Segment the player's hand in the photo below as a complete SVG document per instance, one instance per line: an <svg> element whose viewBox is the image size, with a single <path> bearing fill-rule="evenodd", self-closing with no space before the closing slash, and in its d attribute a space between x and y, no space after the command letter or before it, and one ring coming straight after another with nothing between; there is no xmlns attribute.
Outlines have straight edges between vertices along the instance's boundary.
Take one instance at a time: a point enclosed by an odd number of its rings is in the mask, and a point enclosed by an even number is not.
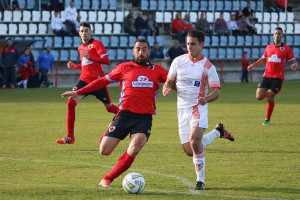
<svg viewBox="0 0 300 200"><path fill-rule="evenodd" d="M69 98L76 98L78 95L76 91L66 91L68 92L64 92L61 96L63 99L65 96L69 96Z"/></svg>
<svg viewBox="0 0 300 200"><path fill-rule="evenodd" d="M70 60L67 64L67 65L69 69L74 69L72 70L76 69L76 65L71 61Z"/></svg>
<svg viewBox="0 0 300 200"><path fill-rule="evenodd" d="M252 64L248 66L247 69L249 72L253 70L252 69L254 66Z"/></svg>
<svg viewBox="0 0 300 200"><path fill-rule="evenodd" d="M89 60L90 57L88 52L84 50L81 50L80 54L88 60Z"/></svg>
<svg viewBox="0 0 300 200"><path fill-rule="evenodd" d="M205 97L201 97L197 100L197 104L204 105L207 103L206 98Z"/></svg>
<svg viewBox="0 0 300 200"><path fill-rule="evenodd" d="M168 88L163 88L163 92L162 90L163 96L167 96L171 93L172 89Z"/></svg>
<svg viewBox="0 0 300 200"><path fill-rule="evenodd" d="M297 69L297 62L293 62L295 63L291 64L291 66L290 66L293 71L296 71Z"/></svg>

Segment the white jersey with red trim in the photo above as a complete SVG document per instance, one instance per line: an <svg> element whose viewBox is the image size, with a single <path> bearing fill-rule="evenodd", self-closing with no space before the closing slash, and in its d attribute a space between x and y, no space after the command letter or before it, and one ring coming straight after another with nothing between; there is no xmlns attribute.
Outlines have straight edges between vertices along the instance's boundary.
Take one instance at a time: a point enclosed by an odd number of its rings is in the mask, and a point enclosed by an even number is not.
<svg viewBox="0 0 300 200"><path fill-rule="evenodd" d="M215 67L204 55L201 59L194 61L190 58L189 54L185 54L175 58L171 65L168 75L168 80L172 81L176 81L177 93L177 104L178 108L183 108L192 106L197 105L197 101L199 97L203 97L207 94L208 90L208 86L211 88L220 88L220 83L218 75Z"/></svg>

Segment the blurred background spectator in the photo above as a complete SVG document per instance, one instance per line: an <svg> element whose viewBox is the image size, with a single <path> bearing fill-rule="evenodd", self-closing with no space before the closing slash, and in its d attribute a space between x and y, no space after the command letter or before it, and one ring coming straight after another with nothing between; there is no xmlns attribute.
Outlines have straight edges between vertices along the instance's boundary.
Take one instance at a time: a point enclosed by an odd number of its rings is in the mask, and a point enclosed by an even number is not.
<svg viewBox="0 0 300 200"><path fill-rule="evenodd" d="M153 18L151 14L148 14L147 17L147 21L146 19L147 26L150 31L150 33L152 36L156 36L159 35L159 28L155 20L153 20Z"/></svg>
<svg viewBox="0 0 300 200"><path fill-rule="evenodd" d="M164 59L164 55L162 50L159 46L159 44L160 43L156 42L154 43L154 47L151 51L149 57L150 60L157 59Z"/></svg>
<svg viewBox="0 0 300 200"><path fill-rule="evenodd" d="M135 20L133 16L133 10L130 10L128 15L124 18L124 32L129 34L130 35L136 36L137 35L135 25L134 27L134 22Z"/></svg>
<svg viewBox="0 0 300 200"><path fill-rule="evenodd" d="M255 26L255 21L252 15L248 15L250 16L246 19L247 27L248 25L248 30L250 35L257 34L257 28Z"/></svg>
<svg viewBox="0 0 300 200"><path fill-rule="evenodd" d="M237 30L239 29L237 25L237 21L235 19L235 13L232 13L231 16L231 18L227 23L228 28L230 36L231 35L236 35L234 36L238 35L239 31Z"/></svg>
<svg viewBox="0 0 300 200"><path fill-rule="evenodd" d="M205 35L211 35L213 34L213 30L211 28L210 24L207 20L205 16L205 14L206 13L202 12L199 19L197 21L196 25L196 29L199 30L203 31Z"/></svg>
<svg viewBox="0 0 300 200"><path fill-rule="evenodd" d="M226 21L223 18L223 12L221 12L219 18L217 19L216 20L214 24L214 32L219 35L229 35L229 33Z"/></svg>
<svg viewBox="0 0 300 200"><path fill-rule="evenodd" d="M185 52L183 48L179 46L179 42L178 40L174 40L174 46L170 47L168 50L166 54L166 56L170 58L171 61L173 61L176 57L184 54Z"/></svg>
<svg viewBox="0 0 300 200"><path fill-rule="evenodd" d="M59 16L59 12L55 10L54 17L52 17L51 22L51 27L53 31L54 34L60 36L65 36L69 35L69 32L65 29L63 25L62 20Z"/></svg>
<svg viewBox="0 0 300 200"><path fill-rule="evenodd" d="M186 30L184 22L181 18L181 15L178 11L176 14L176 18L172 21L171 28L171 32L176 35L176 39L181 43L183 42L182 37L185 37L185 28Z"/></svg>
<svg viewBox="0 0 300 200"><path fill-rule="evenodd" d="M276 2L276 0L264 0L264 7L265 11L270 12L282 12L282 9L279 7L278 6Z"/></svg>
<svg viewBox="0 0 300 200"><path fill-rule="evenodd" d="M144 36L149 36L150 34L150 29L149 29L147 24L143 17L143 12L140 11L138 14L137 18L135 20L134 25L136 29L137 33L137 35Z"/></svg>
<svg viewBox="0 0 300 200"><path fill-rule="evenodd" d="M246 22L246 17L244 16L243 15L239 21L237 21L237 25L239 30L239 35L248 35L249 31L248 30L248 26Z"/></svg>
<svg viewBox="0 0 300 200"><path fill-rule="evenodd" d="M48 46L46 47L46 51L41 53L38 57L36 62L37 70L40 73L41 77L40 84L41 86L44 81L45 87L47 87L47 89L50 85L48 78L48 74L49 68L52 72L53 71L54 65L54 58L52 54L51 53L51 48L52 47Z"/></svg>
<svg viewBox="0 0 300 200"><path fill-rule="evenodd" d="M70 34L77 35L78 35L78 33L75 26L75 22L77 18L77 10L74 5L74 1L71 1L69 6L65 9L64 14L66 28Z"/></svg>

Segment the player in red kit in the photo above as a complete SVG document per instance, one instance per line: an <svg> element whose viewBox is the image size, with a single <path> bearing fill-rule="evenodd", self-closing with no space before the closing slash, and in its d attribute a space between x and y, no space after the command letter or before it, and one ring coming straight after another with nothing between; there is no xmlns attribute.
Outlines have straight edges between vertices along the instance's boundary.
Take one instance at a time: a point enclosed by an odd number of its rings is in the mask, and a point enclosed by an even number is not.
<svg viewBox="0 0 300 200"><path fill-rule="evenodd" d="M167 77L168 71L159 65L151 64L148 60L150 50L148 41L144 39L137 39L133 49L134 59L133 61L120 64L104 77L94 81L80 90L74 91L69 91L62 94L62 97L69 96L72 98L76 98L81 95L100 89L114 82L120 82L121 91L120 95L119 104L120 111L115 117L109 126L100 144L99 153L106 156L110 155L122 139L123 140L130 132L130 143L128 148L124 155L119 160L112 170L100 181L99 185L102 187L110 187L112 181L119 176L129 168L138 154L146 143L147 142L151 132L152 122L152 117L156 112L156 105L155 100L161 83L165 82Z"/></svg>
<svg viewBox="0 0 300 200"><path fill-rule="evenodd" d="M259 101L265 98L268 98L268 101L265 122L264 120L263 125L269 125L271 117L275 104L274 99L281 89L284 78L284 70L287 60L292 64L290 66L293 71L296 71L297 67L297 63L295 59L294 55L290 47L282 42L283 32L281 28L277 27L274 32L273 36L274 40L274 43L267 46L263 54L262 58L252 64L248 66L248 71L252 71L252 68L260 65L266 62L266 66L262 81L259 84L256 93L256 97Z"/></svg>
<svg viewBox="0 0 300 200"><path fill-rule="evenodd" d="M108 54L105 48L101 42L97 40L94 40L91 36L92 32L90 26L90 24L86 22L81 22L79 30L79 34L82 40L82 44L77 48L80 54L81 62L80 64L76 65L71 61L67 64L69 68L74 70L81 69L81 74L79 80L77 84L73 89L73 91L77 91L100 77L104 77L105 75L102 69L102 64L109 64ZM100 89L83 95L80 95L76 98L70 99L68 100L67 121L67 135L61 139L57 140L57 143L62 144L74 144L75 140L74 134L75 112L75 108L78 103L84 98L90 94L95 96L98 100L102 101L107 111L115 114L119 111L118 107L112 104L109 93L107 87L104 87Z"/></svg>

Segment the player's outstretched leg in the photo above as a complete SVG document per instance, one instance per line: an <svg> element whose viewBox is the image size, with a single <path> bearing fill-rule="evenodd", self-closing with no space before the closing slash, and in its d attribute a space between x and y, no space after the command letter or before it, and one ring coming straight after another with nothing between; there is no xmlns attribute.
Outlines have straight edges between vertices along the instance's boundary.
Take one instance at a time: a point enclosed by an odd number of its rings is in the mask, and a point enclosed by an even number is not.
<svg viewBox="0 0 300 200"><path fill-rule="evenodd" d="M75 142L74 132L75 114L75 108L77 104L75 100L71 99L68 100L67 118L67 136L64 136L63 138L56 141L59 144L74 144Z"/></svg>
<svg viewBox="0 0 300 200"><path fill-rule="evenodd" d="M193 162L195 166L195 169L197 177L197 182L195 188L194 186L194 190L205 190L206 188L204 183L205 177L205 153L203 152L202 154L196 155L194 153L193 158Z"/></svg>
<svg viewBox="0 0 300 200"><path fill-rule="evenodd" d="M230 140L230 141L234 141L234 137L233 136L230 132L225 129L225 126L221 123L219 123L217 124L215 129L219 131L220 133L220 138L224 138Z"/></svg>

